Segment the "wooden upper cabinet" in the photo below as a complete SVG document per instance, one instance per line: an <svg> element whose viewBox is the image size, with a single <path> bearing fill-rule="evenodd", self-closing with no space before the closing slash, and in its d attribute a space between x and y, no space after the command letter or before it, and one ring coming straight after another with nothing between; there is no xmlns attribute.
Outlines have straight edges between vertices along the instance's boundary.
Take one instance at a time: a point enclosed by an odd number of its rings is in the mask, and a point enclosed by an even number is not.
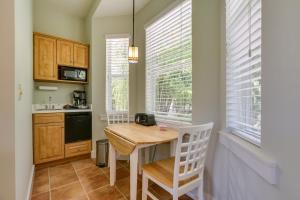
<svg viewBox="0 0 300 200"><path fill-rule="evenodd" d="M57 63L58 65L69 66L75 66L73 65L74 61L73 59L74 53L74 43L69 41L63 40L57 40Z"/></svg>
<svg viewBox="0 0 300 200"><path fill-rule="evenodd" d="M37 80L57 80L58 73L56 59L56 39L54 38L49 37L40 35L34 35L34 79Z"/></svg>
<svg viewBox="0 0 300 200"><path fill-rule="evenodd" d="M88 57L89 53L88 54L89 49L88 46L80 44L76 44L75 42L74 47L74 65L75 67L88 68L88 59L89 61Z"/></svg>
<svg viewBox="0 0 300 200"><path fill-rule="evenodd" d="M45 34L39 33L34 33L34 80L41 81L49 81L58 82L56 81L73 82L66 80L59 80L58 74L59 72L59 66L64 66L78 68L83 68L87 69L89 64L89 46L90 45L74 41Z"/></svg>

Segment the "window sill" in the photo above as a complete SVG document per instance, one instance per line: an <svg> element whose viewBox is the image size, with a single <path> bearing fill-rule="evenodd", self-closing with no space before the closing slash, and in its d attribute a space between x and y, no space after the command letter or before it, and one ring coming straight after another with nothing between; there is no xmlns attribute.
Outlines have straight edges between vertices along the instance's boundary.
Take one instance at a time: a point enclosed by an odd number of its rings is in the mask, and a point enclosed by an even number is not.
<svg viewBox="0 0 300 200"><path fill-rule="evenodd" d="M278 170L276 161L274 159L267 155L258 147L226 131L220 131L219 134L219 142L223 145L245 163L253 170L259 175L263 178L269 183L273 185L277 184L278 178Z"/></svg>
<svg viewBox="0 0 300 200"><path fill-rule="evenodd" d="M107 121L107 115L106 114L102 114L100 115L99 116L100 120L103 121ZM133 115L129 115L129 118L130 122L134 122L134 116Z"/></svg>
<svg viewBox="0 0 300 200"><path fill-rule="evenodd" d="M168 127L179 128L185 126L189 126L193 124L189 122L176 121L174 120L169 120L160 118L156 118L156 121L158 125L162 124L163 125L167 125Z"/></svg>

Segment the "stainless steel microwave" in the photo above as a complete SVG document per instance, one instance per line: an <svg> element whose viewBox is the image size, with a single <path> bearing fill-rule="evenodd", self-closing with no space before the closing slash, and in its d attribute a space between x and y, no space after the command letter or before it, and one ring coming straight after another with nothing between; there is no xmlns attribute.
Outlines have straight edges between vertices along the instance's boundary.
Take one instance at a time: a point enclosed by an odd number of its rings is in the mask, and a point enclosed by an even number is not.
<svg viewBox="0 0 300 200"><path fill-rule="evenodd" d="M61 67L59 70L59 79L62 80L67 80L78 81L82 81L86 82L87 80L87 70L83 69L72 68L66 67Z"/></svg>

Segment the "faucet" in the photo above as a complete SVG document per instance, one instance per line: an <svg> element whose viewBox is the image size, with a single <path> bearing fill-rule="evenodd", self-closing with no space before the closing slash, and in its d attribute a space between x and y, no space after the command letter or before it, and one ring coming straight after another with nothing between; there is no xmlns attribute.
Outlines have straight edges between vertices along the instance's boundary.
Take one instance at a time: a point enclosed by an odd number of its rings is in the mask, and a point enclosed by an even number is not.
<svg viewBox="0 0 300 200"><path fill-rule="evenodd" d="M49 96L48 109L55 109L53 108L56 106L52 105L52 98L53 97Z"/></svg>

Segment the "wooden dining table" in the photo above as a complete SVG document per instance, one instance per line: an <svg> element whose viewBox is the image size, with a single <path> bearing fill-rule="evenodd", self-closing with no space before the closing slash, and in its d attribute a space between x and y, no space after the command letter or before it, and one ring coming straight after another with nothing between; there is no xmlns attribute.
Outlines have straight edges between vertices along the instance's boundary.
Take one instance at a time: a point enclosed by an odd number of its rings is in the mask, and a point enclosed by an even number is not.
<svg viewBox="0 0 300 200"><path fill-rule="evenodd" d="M162 130L157 126L146 126L140 125L133 123L123 123L121 124L112 124L106 127L104 131L109 141L109 150L110 180L110 184L111 186L115 185L116 177L116 152L121 155L130 155L130 200L136 200L137 192L138 165L142 163L141 159L141 155L139 155L139 150L148 147L158 144L169 142L171 142L171 154L174 154L175 147L178 136L178 130L173 128L165 128Z"/></svg>

